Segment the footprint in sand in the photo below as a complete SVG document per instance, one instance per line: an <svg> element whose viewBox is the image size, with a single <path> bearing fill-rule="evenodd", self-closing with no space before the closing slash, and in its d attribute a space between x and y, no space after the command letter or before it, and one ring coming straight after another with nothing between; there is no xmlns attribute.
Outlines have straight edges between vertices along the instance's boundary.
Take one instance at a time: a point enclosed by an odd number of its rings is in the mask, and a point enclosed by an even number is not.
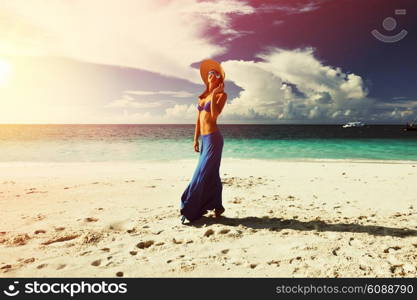
<svg viewBox="0 0 417 300"><path fill-rule="evenodd" d="M392 247L387 247L389 248L384 249L384 253L390 253L398 250L402 248L398 246L390 246ZM393 250L395 251L392 251Z"/></svg>
<svg viewBox="0 0 417 300"><path fill-rule="evenodd" d="M109 252L110 250L110 248L101 248L103 249L99 249L105 252Z"/></svg>
<svg viewBox="0 0 417 300"><path fill-rule="evenodd" d="M132 227L129 225L131 224L126 221L116 221L111 223L106 226L108 229L118 231L124 231L128 229L126 228Z"/></svg>
<svg viewBox="0 0 417 300"><path fill-rule="evenodd" d="M184 242L181 240L176 240L174 237L172 240L174 244L181 244Z"/></svg>
<svg viewBox="0 0 417 300"><path fill-rule="evenodd" d="M46 267L48 265L46 264L42 264L40 265L39 265L35 268L39 269L42 269Z"/></svg>
<svg viewBox="0 0 417 300"><path fill-rule="evenodd" d="M101 259L99 259L94 261L90 264L93 266L100 266L101 262Z"/></svg>
<svg viewBox="0 0 417 300"><path fill-rule="evenodd" d="M37 230L33 233L36 234L46 233L46 231L41 229L39 230Z"/></svg>
<svg viewBox="0 0 417 300"><path fill-rule="evenodd" d="M397 212L393 215L391 216L394 217L400 217L404 215L406 215L399 212Z"/></svg>
<svg viewBox="0 0 417 300"><path fill-rule="evenodd" d="M26 245L29 240L31 239L28 234L24 233L25 234L19 234L13 237L8 240L5 241L9 242L7 243L13 246L19 246Z"/></svg>
<svg viewBox="0 0 417 300"><path fill-rule="evenodd" d="M35 216L31 218L35 221L40 221L45 219L46 217L46 216L42 214L38 214Z"/></svg>
<svg viewBox="0 0 417 300"><path fill-rule="evenodd" d="M238 266L242 265L242 262L238 260L235 260L231 262L233 265Z"/></svg>
<svg viewBox="0 0 417 300"><path fill-rule="evenodd" d="M31 258L25 259L23 262L27 264L29 263L33 263L36 259L33 257Z"/></svg>
<svg viewBox="0 0 417 300"><path fill-rule="evenodd" d="M214 231L212 229L208 229L204 234L205 237L208 237L214 234Z"/></svg>
<svg viewBox="0 0 417 300"><path fill-rule="evenodd" d="M360 264L359 267L360 270L365 271L369 271L373 269L368 266L363 264Z"/></svg>
<svg viewBox="0 0 417 300"><path fill-rule="evenodd" d="M137 251L131 251L129 252L132 256L137 255Z"/></svg>
<svg viewBox="0 0 417 300"><path fill-rule="evenodd" d="M297 256L297 257L290 259L289 261L290 265L294 260L301 261L302 259L302 257L301 256Z"/></svg>
<svg viewBox="0 0 417 300"><path fill-rule="evenodd" d="M136 246L141 249L143 249L148 248L154 244L154 241L153 240L149 240L144 242L139 242Z"/></svg>
<svg viewBox="0 0 417 300"><path fill-rule="evenodd" d="M83 220L86 222L96 222L99 220L96 218L92 217L88 217Z"/></svg>
<svg viewBox="0 0 417 300"><path fill-rule="evenodd" d="M41 243L43 245L49 245L55 243L68 241L76 238L79 237L79 234L73 234L71 235L67 235L53 239L51 239L45 242Z"/></svg>
<svg viewBox="0 0 417 300"><path fill-rule="evenodd" d="M56 270L60 270L66 267L66 264L59 264L56 269Z"/></svg>
<svg viewBox="0 0 417 300"><path fill-rule="evenodd" d="M389 269L391 273L398 275L404 276L405 274L404 269L402 264L398 264L396 265L391 265Z"/></svg>
<svg viewBox="0 0 417 300"><path fill-rule="evenodd" d="M122 272L117 272L116 275L118 277L123 277L124 275L124 273Z"/></svg>
<svg viewBox="0 0 417 300"><path fill-rule="evenodd" d="M190 263L192 264L182 262L180 266L181 271L188 272L193 271L195 269L196 265L195 263Z"/></svg>
<svg viewBox="0 0 417 300"><path fill-rule="evenodd" d="M235 198L231 201L229 201L230 203L237 204L241 204L243 198L241 197L233 197Z"/></svg>
<svg viewBox="0 0 417 300"><path fill-rule="evenodd" d="M103 239L104 234L100 232L87 232L83 237L82 242L80 242L84 245L91 244L96 244L101 240ZM112 241L114 241L114 237L113 236Z"/></svg>
<svg viewBox="0 0 417 300"><path fill-rule="evenodd" d="M270 265L276 264L277 267L280 266L280 261L278 260L270 260L272 261L268 261L267 264Z"/></svg>

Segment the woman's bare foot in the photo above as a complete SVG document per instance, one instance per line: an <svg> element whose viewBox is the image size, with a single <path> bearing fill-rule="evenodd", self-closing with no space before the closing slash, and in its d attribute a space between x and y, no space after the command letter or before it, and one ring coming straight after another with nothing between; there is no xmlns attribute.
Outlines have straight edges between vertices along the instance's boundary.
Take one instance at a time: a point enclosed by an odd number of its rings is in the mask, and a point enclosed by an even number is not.
<svg viewBox="0 0 417 300"><path fill-rule="evenodd" d="M225 209L222 207L218 209L215 209L215 217L218 218L224 213Z"/></svg>

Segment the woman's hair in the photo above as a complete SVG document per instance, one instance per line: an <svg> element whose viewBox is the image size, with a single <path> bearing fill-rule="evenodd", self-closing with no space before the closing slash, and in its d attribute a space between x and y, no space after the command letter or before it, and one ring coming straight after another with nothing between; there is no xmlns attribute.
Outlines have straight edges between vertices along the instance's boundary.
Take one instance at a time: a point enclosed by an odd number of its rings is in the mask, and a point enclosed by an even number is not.
<svg viewBox="0 0 417 300"><path fill-rule="evenodd" d="M199 99L203 99L208 93L209 86L207 85L206 84L206 88L205 90L199 97ZM219 80L217 85L221 84L223 81L223 79Z"/></svg>

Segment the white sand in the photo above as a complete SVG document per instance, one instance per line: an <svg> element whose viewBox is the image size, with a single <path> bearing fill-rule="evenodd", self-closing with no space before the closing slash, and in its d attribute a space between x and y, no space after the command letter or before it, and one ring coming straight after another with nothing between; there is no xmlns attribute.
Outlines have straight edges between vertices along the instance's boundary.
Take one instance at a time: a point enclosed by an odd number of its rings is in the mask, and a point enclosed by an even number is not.
<svg viewBox="0 0 417 300"><path fill-rule="evenodd" d="M417 277L417 163L409 162L398 163L342 162L326 161L292 162L222 159L221 174L223 185L223 203L226 209L225 216L217 220L210 214L189 225L181 225L179 218L180 196L190 180L198 159L178 162L80 163L0 163L0 277L113 277L121 271L124 277L366 277Z"/></svg>

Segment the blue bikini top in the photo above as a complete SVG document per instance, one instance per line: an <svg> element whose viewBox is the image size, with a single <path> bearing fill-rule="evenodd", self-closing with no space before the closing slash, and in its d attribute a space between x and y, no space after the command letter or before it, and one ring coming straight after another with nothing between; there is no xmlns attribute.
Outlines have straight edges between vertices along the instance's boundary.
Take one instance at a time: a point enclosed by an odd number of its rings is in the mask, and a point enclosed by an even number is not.
<svg viewBox="0 0 417 300"><path fill-rule="evenodd" d="M210 112L210 102L212 101L208 101L204 106L204 107L199 106L201 105L197 105L197 109L200 111L204 110L203 109L207 111L208 112Z"/></svg>

